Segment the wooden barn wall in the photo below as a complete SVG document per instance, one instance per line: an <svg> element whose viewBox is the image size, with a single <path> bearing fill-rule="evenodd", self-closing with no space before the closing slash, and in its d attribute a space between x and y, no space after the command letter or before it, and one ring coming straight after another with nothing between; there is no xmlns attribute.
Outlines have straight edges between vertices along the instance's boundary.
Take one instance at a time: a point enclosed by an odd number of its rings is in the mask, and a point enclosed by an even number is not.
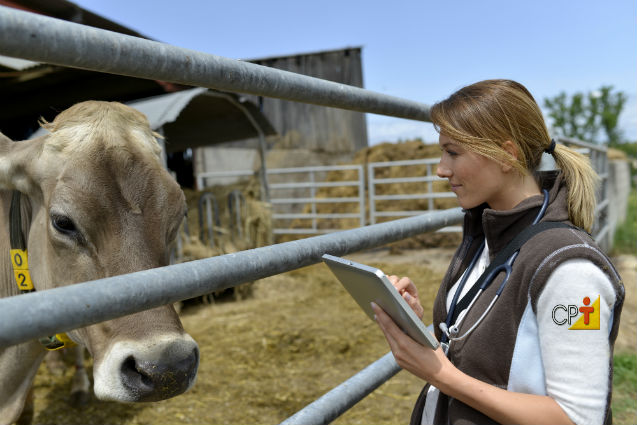
<svg viewBox="0 0 637 425"><path fill-rule="evenodd" d="M363 113L268 98L263 98L263 112L281 136L274 147L284 149L305 149L335 153L351 153L368 146L366 121ZM360 47L343 50L253 61L258 64L363 88L363 79ZM251 101L258 102L253 96Z"/></svg>
<svg viewBox="0 0 637 425"><path fill-rule="evenodd" d="M357 112L268 98L263 98L263 112L279 135L267 137L268 152L266 161L268 168L279 168L318 165L327 165L349 160L355 152L368 146L367 128L365 114ZM363 87L361 48L349 48L339 50L283 57L252 60L253 63L355 86ZM259 168L259 162L254 162L254 155L250 154L250 150L258 149L258 139L247 139L204 148L196 149L194 153L194 168L195 174L208 171L224 171L238 169ZM259 98L255 96L245 96L258 106Z"/></svg>

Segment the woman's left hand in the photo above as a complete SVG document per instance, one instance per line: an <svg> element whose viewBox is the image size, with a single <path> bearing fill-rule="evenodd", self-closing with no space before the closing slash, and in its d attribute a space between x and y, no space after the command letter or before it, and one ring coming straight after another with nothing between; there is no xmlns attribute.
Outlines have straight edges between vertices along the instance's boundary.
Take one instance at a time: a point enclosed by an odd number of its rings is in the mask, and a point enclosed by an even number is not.
<svg viewBox="0 0 637 425"><path fill-rule="evenodd" d="M396 360L399 366L440 389L446 379L447 374L451 373L456 369L450 361L448 360L440 346L435 350L419 344L401 330L387 314L376 304L372 302L372 308L376 317L376 321L383 332L388 342Z"/></svg>

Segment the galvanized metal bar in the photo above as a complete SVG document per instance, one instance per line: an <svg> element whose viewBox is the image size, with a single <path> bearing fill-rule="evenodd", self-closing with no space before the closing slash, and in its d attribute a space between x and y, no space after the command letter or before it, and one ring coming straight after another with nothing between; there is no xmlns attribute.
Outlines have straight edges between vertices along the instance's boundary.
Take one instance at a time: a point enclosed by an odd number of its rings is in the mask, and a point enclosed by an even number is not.
<svg viewBox="0 0 637 425"><path fill-rule="evenodd" d="M0 7L0 54L40 62L88 70L170 82L262 96L423 121L430 121L428 105L378 93L359 88L209 54L73 23L5 7Z"/></svg>
<svg viewBox="0 0 637 425"><path fill-rule="evenodd" d="M339 181L335 182L307 182L285 183L271 183L270 186L271 189L280 189L301 188L324 187L356 186L360 185L358 181Z"/></svg>
<svg viewBox="0 0 637 425"><path fill-rule="evenodd" d="M314 170L309 172L310 182L312 185L310 188L310 196L312 200L310 204L311 206L311 215L313 215L312 220L312 228L316 231L318 230L317 223L317 219L316 215L317 213L316 202L313 201L316 197L316 186L314 186L315 180L315 174Z"/></svg>
<svg viewBox="0 0 637 425"><path fill-rule="evenodd" d="M281 423L281 425L318 425L330 423L400 371L401 369L396 362L391 351L384 356L341 384Z"/></svg>
<svg viewBox="0 0 637 425"><path fill-rule="evenodd" d="M236 253L77 284L59 288L0 299L0 347L28 341L46 335L62 332L213 292L320 262L323 254L343 255L401 240L421 233L435 230L462 221L463 214L460 208L448 210L330 234L243 251Z"/></svg>
<svg viewBox="0 0 637 425"><path fill-rule="evenodd" d="M303 235L324 234L328 234L337 231L333 229L324 229L318 230L310 228L273 228L273 234L279 235L288 234Z"/></svg>
<svg viewBox="0 0 637 425"><path fill-rule="evenodd" d="M314 202L318 204L321 203L351 203L358 202L361 200L357 197L339 197L335 198L286 198L272 199L271 202L273 204L284 204L307 203Z"/></svg>
<svg viewBox="0 0 637 425"><path fill-rule="evenodd" d="M235 170L231 171L226 171L204 172L197 174L197 177L205 178L224 177L237 177L254 176L255 172L252 170ZM268 169L268 174L270 174L269 171Z"/></svg>
<svg viewBox="0 0 637 425"><path fill-rule="evenodd" d="M309 213L281 213L273 215L273 219L322 219L345 218L359 218L359 213L317 213L311 212ZM420 214L421 214L427 211L421 211Z"/></svg>
<svg viewBox="0 0 637 425"><path fill-rule="evenodd" d="M362 164L360 165L358 167L358 176L359 184L358 188L359 208L359 223L360 227L365 226L366 222L365 197L365 178Z"/></svg>
<svg viewBox="0 0 637 425"><path fill-rule="evenodd" d="M401 166L422 165L426 165L437 164L440 162L440 158L422 158L424 159L402 160L392 161L378 162L374 162L370 163L374 167L384 167Z"/></svg>
<svg viewBox="0 0 637 425"><path fill-rule="evenodd" d="M387 211L377 212L376 215L378 217L395 217L414 216L421 215L428 212L427 210L413 210L409 211Z"/></svg>
<svg viewBox="0 0 637 425"><path fill-rule="evenodd" d="M595 144L582 141L582 140L564 137L556 137L556 142L564 144L568 143L576 145L585 148L605 153L607 152L608 148L604 145Z"/></svg>
<svg viewBox="0 0 637 425"><path fill-rule="evenodd" d="M433 197L429 197L428 202L428 209L429 211L433 211L435 209ZM433 181L428 181L427 184L427 189L428 193L433 194L434 192L433 185ZM427 172L427 177L433 177L432 172L432 164L427 164L426 168Z"/></svg>
<svg viewBox="0 0 637 425"><path fill-rule="evenodd" d="M357 170L361 168L361 165L327 165L323 166L313 166L301 167L279 168L268 169L268 174L281 174L300 173L317 172L334 171Z"/></svg>
<svg viewBox="0 0 637 425"><path fill-rule="evenodd" d="M368 163L368 170L367 177L368 181L369 213L369 221L370 225L376 224L376 215L375 192L375 168L373 163Z"/></svg>
<svg viewBox="0 0 637 425"><path fill-rule="evenodd" d="M416 177L411 177L389 178L375 179L375 184L382 184L403 183L414 183L427 182L442 181L445 179L435 176L420 176Z"/></svg>
<svg viewBox="0 0 637 425"><path fill-rule="evenodd" d="M432 193L417 193L413 194L393 195L376 195L375 198L377 200L398 200L421 199L437 199L454 198L457 196L452 192L434 192Z"/></svg>

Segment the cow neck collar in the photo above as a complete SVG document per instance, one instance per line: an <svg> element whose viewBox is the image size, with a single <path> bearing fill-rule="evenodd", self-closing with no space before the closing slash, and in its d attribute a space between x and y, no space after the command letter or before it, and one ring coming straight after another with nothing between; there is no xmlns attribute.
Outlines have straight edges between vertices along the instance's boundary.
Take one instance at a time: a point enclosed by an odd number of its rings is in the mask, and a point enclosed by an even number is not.
<svg viewBox="0 0 637 425"><path fill-rule="evenodd" d="M22 228L21 205L21 193L15 189L12 194L12 198L10 208L10 255L16 283L21 293L27 293L35 291L30 275L28 265L28 253L25 240L25 236ZM65 332L51 336L40 338L39 341L47 350L54 350L75 345Z"/></svg>

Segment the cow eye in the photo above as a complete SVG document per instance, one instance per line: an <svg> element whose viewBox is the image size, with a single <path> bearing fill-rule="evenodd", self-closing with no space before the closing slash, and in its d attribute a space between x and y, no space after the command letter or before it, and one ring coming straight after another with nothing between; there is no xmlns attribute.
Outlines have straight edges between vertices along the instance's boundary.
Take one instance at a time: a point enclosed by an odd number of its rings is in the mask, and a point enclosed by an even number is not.
<svg viewBox="0 0 637 425"><path fill-rule="evenodd" d="M64 215L52 214L51 217L51 222L54 228L59 232L66 235L71 236L77 236L78 231L72 219Z"/></svg>

